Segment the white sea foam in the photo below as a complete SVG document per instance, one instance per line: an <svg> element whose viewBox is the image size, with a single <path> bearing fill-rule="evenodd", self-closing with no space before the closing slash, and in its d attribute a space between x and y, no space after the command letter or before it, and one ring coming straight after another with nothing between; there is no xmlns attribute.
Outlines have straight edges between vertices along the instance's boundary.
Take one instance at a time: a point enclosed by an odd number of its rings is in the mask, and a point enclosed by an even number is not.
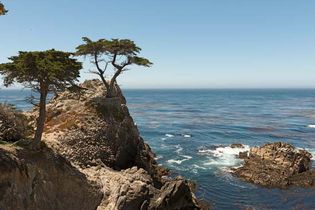
<svg viewBox="0 0 315 210"><path fill-rule="evenodd" d="M223 147L225 146L218 147L214 149L201 149L197 152L204 155L205 153L208 157L208 161L203 164L206 166L228 167L240 166L239 165L243 162L237 156L240 152L244 152L249 151L250 147L248 145L244 145L244 148L232 148L229 146Z"/></svg>
<svg viewBox="0 0 315 210"><path fill-rule="evenodd" d="M185 155L180 155L183 157L185 158L183 159L179 160L171 159L166 161L171 164L175 163L179 165L183 162L189 160L193 158L190 156Z"/></svg>
<svg viewBox="0 0 315 210"><path fill-rule="evenodd" d="M191 138L191 135L189 134L184 134L183 137L186 138Z"/></svg>
<svg viewBox="0 0 315 210"><path fill-rule="evenodd" d="M183 157L187 159L187 160L192 159L192 157L187 155L180 155Z"/></svg>
<svg viewBox="0 0 315 210"><path fill-rule="evenodd" d="M184 149L180 146L182 145L175 145L176 151L174 151L178 154Z"/></svg>
<svg viewBox="0 0 315 210"><path fill-rule="evenodd" d="M193 164L193 166L194 168L206 170L207 168L200 166L196 164Z"/></svg>
<svg viewBox="0 0 315 210"><path fill-rule="evenodd" d="M221 157L225 155L231 155L235 156L239 154L239 152L242 152L249 151L250 147L248 145L244 145L244 148L231 148L230 146L224 147L219 147L214 150L209 151L214 154L213 155L217 157Z"/></svg>
<svg viewBox="0 0 315 210"><path fill-rule="evenodd" d="M164 157L161 155L158 156L157 157L156 155L155 160L158 160Z"/></svg>
<svg viewBox="0 0 315 210"><path fill-rule="evenodd" d="M167 162L173 164L173 163L180 164L185 161L187 160L185 159L179 160L171 159L169 160L167 160Z"/></svg>
<svg viewBox="0 0 315 210"><path fill-rule="evenodd" d="M306 126L309 128L315 128L315 125L313 124Z"/></svg>
<svg viewBox="0 0 315 210"><path fill-rule="evenodd" d="M200 149L199 148L198 153L203 154L208 154L213 150L207 149Z"/></svg>
<svg viewBox="0 0 315 210"><path fill-rule="evenodd" d="M312 156L311 160L315 161L315 149L305 149L310 152Z"/></svg>
<svg viewBox="0 0 315 210"><path fill-rule="evenodd" d="M309 152L309 154L310 152L312 156L311 160L315 161L315 149L305 148L298 147L295 149L305 150Z"/></svg>
<svg viewBox="0 0 315 210"><path fill-rule="evenodd" d="M171 138L175 136L171 134L165 134L166 137Z"/></svg>

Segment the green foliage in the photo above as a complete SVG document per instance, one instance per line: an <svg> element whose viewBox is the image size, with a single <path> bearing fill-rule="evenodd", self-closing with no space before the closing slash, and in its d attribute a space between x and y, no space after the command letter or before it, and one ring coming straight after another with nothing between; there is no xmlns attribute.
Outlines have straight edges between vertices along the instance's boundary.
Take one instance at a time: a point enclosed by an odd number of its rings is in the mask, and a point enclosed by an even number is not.
<svg viewBox="0 0 315 210"><path fill-rule="evenodd" d="M92 63L96 64L97 71L92 72L100 76L107 90L107 96L111 97L114 91L114 85L118 76L123 72L127 70L126 67L130 65L135 65L147 67L150 67L152 64L148 59L138 56L141 50L134 42L128 39L113 39L111 40L101 39L97 41L93 41L87 37L83 37L84 44L78 46L76 54L78 56L89 56L93 59ZM111 64L115 72L109 83L105 80L106 76L105 73L109 64ZM100 66L100 63L105 63L103 67Z"/></svg>
<svg viewBox="0 0 315 210"><path fill-rule="evenodd" d="M153 64L147 59L136 56L141 52L141 48L137 46L134 42L128 39L111 39L113 40L100 39L97 41L93 41L86 37L81 38L86 43L81 45L76 48L77 50L76 55L81 56L107 56L100 60L103 61L109 61L116 65L122 66L127 64L128 65L133 64L145 66L149 67ZM124 60L120 63L117 62L117 56L123 56L120 60Z"/></svg>
<svg viewBox="0 0 315 210"><path fill-rule="evenodd" d="M142 66L149 67L153 64L147 59L142 57L132 56L134 57L129 58L131 63L137 65Z"/></svg>
<svg viewBox="0 0 315 210"><path fill-rule="evenodd" d="M106 50L109 54L116 55L114 54L118 55L133 56L137 54L141 51L141 48L136 45L133 41L126 39L113 39L110 41L108 41L108 45Z"/></svg>
<svg viewBox="0 0 315 210"><path fill-rule="evenodd" d="M76 59L72 58L71 59L72 53L53 50L42 51L26 52L20 51L19 55L10 57L9 60L12 62L0 64L0 72L4 77L4 85L8 86L15 82L21 83L28 87L32 88L38 91L40 90L40 85L44 86L47 91L53 91L63 89L71 85L76 81L79 76L79 71L82 67L81 63L76 61Z"/></svg>
<svg viewBox="0 0 315 210"><path fill-rule="evenodd" d="M86 37L83 37L82 40L86 43L81 45L80 45L75 49L77 49L76 54L78 56L90 56L99 55L105 52L105 48L107 45L107 43L108 41L104 39L99 39L101 40L95 41L95 42Z"/></svg>
<svg viewBox="0 0 315 210"><path fill-rule="evenodd" d="M4 5L0 2L0 16L3 15L4 15L9 11L6 10Z"/></svg>
<svg viewBox="0 0 315 210"><path fill-rule="evenodd" d="M26 118L22 113L18 111L12 106L8 105L0 104L0 141L11 142L15 142L21 139L24 139L28 133L31 129L28 126L28 122Z"/></svg>

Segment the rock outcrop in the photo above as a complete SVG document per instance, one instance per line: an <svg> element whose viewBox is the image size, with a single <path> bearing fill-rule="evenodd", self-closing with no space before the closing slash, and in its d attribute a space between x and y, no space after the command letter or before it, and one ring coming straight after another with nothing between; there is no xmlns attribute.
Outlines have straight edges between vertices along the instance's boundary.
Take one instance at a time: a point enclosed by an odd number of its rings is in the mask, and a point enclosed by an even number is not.
<svg viewBox="0 0 315 210"><path fill-rule="evenodd" d="M101 201L103 196L98 185L89 182L85 176L79 170L74 167L65 159L48 148L44 148L39 152L32 152L26 149L3 146L0 147L0 210L45 210L68 209L73 210L78 209L91 210L95 210Z"/></svg>
<svg viewBox="0 0 315 210"><path fill-rule="evenodd" d="M312 186L315 182L315 171L310 168L311 154L304 150L298 150L289 144L281 142L274 143L270 143L260 147L255 147L251 148L248 154L240 154L239 157L244 159L244 165L234 170L235 175L247 181L267 187L274 187L285 188L293 185L298 186L307 187Z"/></svg>
<svg viewBox="0 0 315 210"><path fill-rule="evenodd" d="M43 137L45 144L41 156L34 160L32 155L20 156L27 153L27 149L19 149L15 152L5 151L5 158L0 159L0 165L7 166L1 170L0 181L0 209L48 209L42 205L52 205L51 209L75 209L122 210L170 210L201 209L197 199L194 194L192 184L182 178L175 179L163 178L167 174L167 170L157 164L155 160L155 155L141 137L137 128L129 113L125 99L121 93L117 98L106 99L102 83L96 79L82 84L82 89L81 93L66 92L60 93L47 105L47 121ZM35 110L28 116L34 120L37 112ZM121 92L118 86L116 92ZM16 201L11 200L14 196ZM33 189L34 185L39 187ZM7 172L2 174L2 170Z"/></svg>

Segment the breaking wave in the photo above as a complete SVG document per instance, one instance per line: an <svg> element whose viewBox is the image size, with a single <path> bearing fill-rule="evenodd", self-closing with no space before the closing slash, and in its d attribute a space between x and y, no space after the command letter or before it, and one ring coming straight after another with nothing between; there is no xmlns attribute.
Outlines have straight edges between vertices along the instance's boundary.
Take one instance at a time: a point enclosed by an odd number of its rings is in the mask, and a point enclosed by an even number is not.
<svg viewBox="0 0 315 210"><path fill-rule="evenodd" d="M242 162L243 161L236 156L241 152L244 152L249 151L250 147L248 145L244 145L244 147L242 148L233 148L229 146L218 146L213 148L207 149L209 148L201 148L198 150L198 154L207 156L207 161L202 165L207 166L216 166L222 168L222 169L228 167L235 167L239 166Z"/></svg>

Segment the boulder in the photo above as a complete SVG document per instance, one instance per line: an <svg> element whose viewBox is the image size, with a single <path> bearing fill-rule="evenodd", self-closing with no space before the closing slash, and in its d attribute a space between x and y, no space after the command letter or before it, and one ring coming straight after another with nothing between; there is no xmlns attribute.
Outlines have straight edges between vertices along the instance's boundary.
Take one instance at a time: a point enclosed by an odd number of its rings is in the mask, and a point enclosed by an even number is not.
<svg viewBox="0 0 315 210"><path fill-rule="evenodd" d="M188 181L179 177L175 180L172 180L165 183L165 184L162 188L159 193L158 193L153 197L151 202L149 206L149 209L156 210L167 210L165 209L171 210L184 209L195 210L200 209L202 208L198 207L198 202L196 198L193 194L191 194L192 189L192 185Z"/></svg>

